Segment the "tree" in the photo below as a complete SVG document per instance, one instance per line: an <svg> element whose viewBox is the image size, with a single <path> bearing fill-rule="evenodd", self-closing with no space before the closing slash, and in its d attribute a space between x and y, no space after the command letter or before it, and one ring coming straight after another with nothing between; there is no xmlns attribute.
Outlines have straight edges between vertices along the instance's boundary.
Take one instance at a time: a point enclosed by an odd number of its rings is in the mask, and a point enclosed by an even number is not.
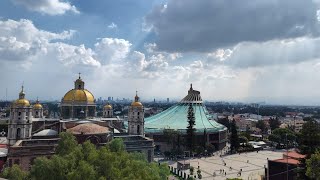
<svg viewBox="0 0 320 180"><path fill-rule="evenodd" d="M187 135L187 147L189 148L190 152L194 151L195 139L195 132L196 130L194 126L195 126L195 117L192 105L192 103L191 102L188 109L188 113L187 118L188 118Z"/></svg>
<svg viewBox="0 0 320 180"><path fill-rule="evenodd" d="M310 158L306 160L306 174L309 178L316 179L320 179L320 152L318 151L314 154L312 154Z"/></svg>
<svg viewBox="0 0 320 180"><path fill-rule="evenodd" d="M2 173L1 176L1 177L12 180L23 180L27 179L28 175L28 172L26 172L22 170L21 169L18 165L14 164L11 168L5 168Z"/></svg>
<svg viewBox="0 0 320 180"><path fill-rule="evenodd" d="M234 119L231 124L231 130L230 145L231 152L234 152L238 150L239 146L240 146L238 133L237 128L235 121Z"/></svg>
<svg viewBox="0 0 320 180"><path fill-rule="evenodd" d="M270 117L269 122L269 123L271 130L273 130L279 128L280 124L281 124L278 118L278 117L273 118L275 117Z"/></svg>
<svg viewBox="0 0 320 180"><path fill-rule="evenodd" d="M60 139L61 138L58 143L58 146L56 150L56 153L63 156L66 155L67 155L72 152L73 152L73 150L77 148L78 144L76 140L75 135L74 137L71 133L63 132L59 134Z"/></svg>
<svg viewBox="0 0 320 180"><path fill-rule="evenodd" d="M111 141L111 142L107 144L107 146L111 151L112 152L121 152L125 151L125 146L122 139L118 138Z"/></svg>
<svg viewBox="0 0 320 180"><path fill-rule="evenodd" d="M320 125L315 120L311 119L310 119L304 124L302 129L298 135L298 145L299 152L306 155L306 158L300 160L298 172L298 177L300 177L300 179L308 179L307 175L306 177L307 171L307 167L306 169L307 164L307 160L305 160L310 158L312 154L316 153L317 149L319 149L320 147ZM311 177L312 172L309 172L309 177Z"/></svg>
<svg viewBox="0 0 320 180"><path fill-rule="evenodd" d="M218 121L218 123L223 125L228 128L229 132L230 130L230 122L228 118L228 115L226 118L222 118L218 119L217 123Z"/></svg>
<svg viewBox="0 0 320 180"><path fill-rule="evenodd" d="M288 142L288 146L292 147L293 146L295 142L296 136L294 132L286 128L276 128L269 137L269 140L275 142L279 144L287 145Z"/></svg>
<svg viewBox="0 0 320 180"><path fill-rule="evenodd" d="M267 128L263 120L259 120L258 122L257 120L256 127L262 130L260 131L263 133L265 133L267 130Z"/></svg>
<svg viewBox="0 0 320 180"><path fill-rule="evenodd" d="M88 141L80 145L74 142L69 133L62 134L57 149L58 153L50 158L42 157L36 158L34 164L31 168L29 177L30 179L45 180L53 180L57 179L62 180L67 180L86 179L91 180L100 179L98 180L107 179L111 180L124 179L140 179L144 180L149 179L154 179L158 180L165 179L170 174L169 169L166 164L148 163L144 155L140 153L129 153L124 150L124 145L121 139L114 139L106 145L97 149L95 146ZM20 171L16 170L16 166L14 166L5 170L2 176L9 177L9 179L22 179L14 176L24 177ZM64 146L68 150L63 150L60 146ZM69 148L74 146L74 149ZM65 154L60 153L65 151Z"/></svg>
<svg viewBox="0 0 320 180"><path fill-rule="evenodd" d="M313 154L319 147L320 149L320 125L314 120L308 120L303 126L303 127L298 136L299 137L298 139L299 149L302 154L306 154L309 158L311 154Z"/></svg>

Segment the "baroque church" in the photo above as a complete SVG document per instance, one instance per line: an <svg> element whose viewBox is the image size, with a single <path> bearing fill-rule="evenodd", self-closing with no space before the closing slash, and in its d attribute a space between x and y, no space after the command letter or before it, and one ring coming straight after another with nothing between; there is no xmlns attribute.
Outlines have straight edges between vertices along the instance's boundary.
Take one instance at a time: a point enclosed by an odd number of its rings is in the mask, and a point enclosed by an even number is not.
<svg viewBox="0 0 320 180"><path fill-rule="evenodd" d="M144 108L139 99L137 92L133 102L129 107L128 118L128 129L125 129L124 120L114 115L112 105L108 103L103 107L102 117L97 117L96 107L97 107L94 96L89 90L85 89L85 84L80 75L74 83L74 88L68 91L62 98L60 106L60 118L56 118L44 117L44 109L37 98L36 104L31 104L26 98L23 85L17 100L13 102L11 107L7 138L8 146L7 165L10 166L17 164L25 170L28 170L36 157L43 156L49 157L53 155L59 139L59 132L71 132L80 144L88 140L98 146L103 146L108 142L115 138L122 138L125 144L128 152L134 151L144 153L149 162L153 160L154 147L154 143L152 139L145 137L144 132Z"/></svg>

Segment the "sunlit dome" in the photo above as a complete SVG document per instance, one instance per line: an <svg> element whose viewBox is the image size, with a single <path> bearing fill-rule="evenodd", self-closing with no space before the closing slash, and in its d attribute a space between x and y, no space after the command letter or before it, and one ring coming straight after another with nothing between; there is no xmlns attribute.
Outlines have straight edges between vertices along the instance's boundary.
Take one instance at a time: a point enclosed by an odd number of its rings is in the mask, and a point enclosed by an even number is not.
<svg viewBox="0 0 320 180"><path fill-rule="evenodd" d="M79 77L75 82L74 89L71 90L67 92L64 96L62 100L63 103L83 103L94 104L94 97L92 93L86 89L84 89L84 82L81 78L80 75Z"/></svg>
<svg viewBox="0 0 320 180"><path fill-rule="evenodd" d="M112 109L112 106L109 104L108 104L103 107L106 109Z"/></svg>
<svg viewBox="0 0 320 180"><path fill-rule="evenodd" d="M19 94L19 99L18 99L13 102L13 106L16 107L28 107L30 106L30 102L26 99L25 98L24 87L22 86L21 92Z"/></svg>
<svg viewBox="0 0 320 180"><path fill-rule="evenodd" d="M94 97L92 93L87 90L85 90L73 89L69 91L64 95L63 100L65 102L81 102L94 103Z"/></svg>
<svg viewBox="0 0 320 180"><path fill-rule="evenodd" d="M137 94L137 90L136 93L135 99L131 104L131 106L138 107L142 107L143 106L141 102L139 102L139 96Z"/></svg>
<svg viewBox="0 0 320 180"><path fill-rule="evenodd" d="M33 105L33 109L42 109L43 107L40 103L38 99L37 98L36 104Z"/></svg>

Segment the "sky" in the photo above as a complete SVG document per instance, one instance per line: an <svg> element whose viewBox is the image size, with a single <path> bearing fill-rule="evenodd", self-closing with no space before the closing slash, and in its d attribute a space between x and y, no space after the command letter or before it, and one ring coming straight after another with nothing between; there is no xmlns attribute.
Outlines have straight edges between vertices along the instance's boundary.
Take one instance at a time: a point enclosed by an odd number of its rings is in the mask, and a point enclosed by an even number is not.
<svg viewBox="0 0 320 180"><path fill-rule="evenodd" d="M274 104L320 105L320 0L224 0L119 0L115 1L107 0L2 0L0 6L0 99L16 99L23 83L27 99L35 100L38 96L40 100L60 100L68 90L72 89L79 72L85 83L85 88L92 92L95 97L133 98L137 89L142 100L164 99L168 98L179 100L185 96L192 82L194 89L199 90L203 99L213 101L262 102Z"/></svg>

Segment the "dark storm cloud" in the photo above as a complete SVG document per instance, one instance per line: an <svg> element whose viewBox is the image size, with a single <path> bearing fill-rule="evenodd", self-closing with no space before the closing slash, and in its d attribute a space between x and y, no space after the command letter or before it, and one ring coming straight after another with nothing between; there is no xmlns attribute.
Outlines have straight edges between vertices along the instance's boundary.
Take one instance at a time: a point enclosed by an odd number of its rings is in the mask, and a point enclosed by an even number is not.
<svg viewBox="0 0 320 180"><path fill-rule="evenodd" d="M152 26L157 35L156 42L160 50L171 51L179 51L186 52L190 51L199 52L207 52L218 48L231 46L244 41L249 41L260 42L277 39L282 39L306 36L318 36L319 32L317 16L317 5L314 1L308 0L207 0L169 0L167 5L155 7L145 18L147 24Z"/></svg>

